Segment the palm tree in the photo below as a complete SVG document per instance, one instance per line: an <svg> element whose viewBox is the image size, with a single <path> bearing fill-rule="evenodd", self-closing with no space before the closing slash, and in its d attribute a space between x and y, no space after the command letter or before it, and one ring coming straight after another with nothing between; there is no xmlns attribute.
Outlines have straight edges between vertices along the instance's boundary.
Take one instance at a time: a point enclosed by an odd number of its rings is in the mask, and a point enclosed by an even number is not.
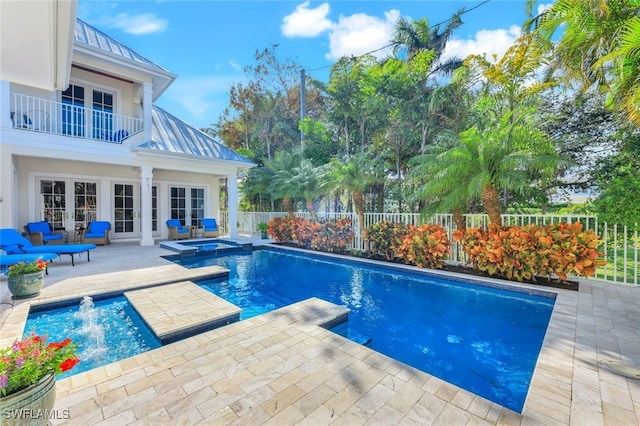
<svg viewBox="0 0 640 426"><path fill-rule="evenodd" d="M276 153L274 160L263 160L266 167L272 174L272 178L269 186L269 190L274 198L281 198L283 206L287 212L290 219L294 219L294 206L292 196L296 191L296 188L291 188L290 183L293 177L293 170L300 162L300 155L296 152L290 153L285 151L281 151Z"/></svg>
<svg viewBox="0 0 640 426"><path fill-rule="evenodd" d="M514 117L510 114L504 114L497 125L480 130L477 125L460 133L457 143L452 149L433 148L418 159L419 163L423 164L422 170L428 175L422 178L426 183L419 189L419 193L428 198L428 202L435 203L440 211L459 208L469 200L479 199L488 214L490 222L501 225L501 217L502 203L499 191L506 190L514 192L526 193L530 190L533 180L552 176L560 165L565 165L565 161L553 151L544 133L531 127L521 118Z"/></svg>
<svg viewBox="0 0 640 426"><path fill-rule="evenodd" d="M553 50L554 66L565 78L566 83L578 82L583 91L597 84L611 95L609 99L609 105L621 105L627 112L630 119L640 126L640 20L640 3L635 0L557 0L552 6L525 23L525 30L534 32L546 42L546 47ZM530 17L537 1L527 0L527 10ZM551 43L552 38L562 30L562 35L556 44Z"/></svg>
<svg viewBox="0 0 640 426"><path fill-rule="evenodd" d="M364 239L364 223L365 199L364 195L367 189L369 189L376 179L376 172L375 168L377 163L374 159L369 159L363 151L345 161L335 158L329 163L329 170L328 175L332 191L345 191L350 193L360 226L360 234Z"/></svg>
<svg viewBox="0 0 640 426"><path fill-rule="evenodd" d="M425 17L413 22L403 17L399 18L395 25L393 37L391 41L393 54L397 57L403 55L409 63L417 54L427 51L432 51L434 54L433 62L436 66L430 73L442 71L449 73L463 64L461 60L457 58L453 58L443 63L438 62L447 43L454 30L462 25L461 16L466 8L462 8L449 19L447 24L442 32L440 32L440 25L430 26L428 21Z"/></svg>
<svg viewBox="0 0 640 426"><path fill-rule="evenodd" d="M314 220L316 217L315 202L318 198L326 193L327 180L325 179L327 168L324 166L314 167L310 160L304 159L287 174L288 178L284 185L289 189L291 197L300 197L305 199L307 209Z"/></svg>

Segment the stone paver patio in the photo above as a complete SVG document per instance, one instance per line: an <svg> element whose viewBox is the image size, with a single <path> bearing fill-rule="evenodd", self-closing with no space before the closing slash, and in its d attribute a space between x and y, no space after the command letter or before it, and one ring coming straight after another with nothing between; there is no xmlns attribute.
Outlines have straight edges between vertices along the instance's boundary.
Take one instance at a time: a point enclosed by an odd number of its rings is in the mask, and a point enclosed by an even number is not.
<svg viewBox="0 0 640 426"><path fill-rule="evenodd" d="M56 411L68 410L68 419L54 419L52 423L89 424L278 424L349 424L432 424L451 425L502 424L525 425L640 425L640 379L624 377L620 372L632 375L640 368L640 288L582 280L578 292L550 289L558 295L523 412L519 414L325 330L320 326L346 314L344 308L314 298L282 309L181 340L131 358L57 381ZM94 294L140 289L160 283L167 285L225 273L217 267L186 269L159 257L171 253L158 247L142 247L126 243L115 244L92 251L90 263L81 257L73 268L64 258L50 266L41 296L17 303L10 299L3 277L0 283L0 347L4 347L20 336L30 305Z"/></svg>

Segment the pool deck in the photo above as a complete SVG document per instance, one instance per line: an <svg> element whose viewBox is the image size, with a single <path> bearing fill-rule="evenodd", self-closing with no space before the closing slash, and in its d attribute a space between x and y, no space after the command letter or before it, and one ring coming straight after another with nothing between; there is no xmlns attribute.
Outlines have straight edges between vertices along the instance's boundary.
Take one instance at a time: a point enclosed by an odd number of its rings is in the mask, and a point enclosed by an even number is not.
<svg viewBox="0 0 640 426"><path fill-rule="evenodd" d="M640 288L581 279L579 291L545 289L558 295L522 415L334 334L320 326L345 314L344 308L314 298L257 317L218 328L106 366L72 376L57 382L56 411L68 410L69 419L53 419L52 424L94 425L99 424L275 424L338 424L539 425L640 425L640 380L635 375L640 367ZM30 305L100 293L121 292L161 284L166 286L225 273L217 266L188 270L159 257L173 253L158 246L143 247L125 242L95 249L88 264L83 256L74 267L64 258L50 266L41 296L25 301L11 301L5 284L0 280L0 347L8 346L21 332Z"/></svg>

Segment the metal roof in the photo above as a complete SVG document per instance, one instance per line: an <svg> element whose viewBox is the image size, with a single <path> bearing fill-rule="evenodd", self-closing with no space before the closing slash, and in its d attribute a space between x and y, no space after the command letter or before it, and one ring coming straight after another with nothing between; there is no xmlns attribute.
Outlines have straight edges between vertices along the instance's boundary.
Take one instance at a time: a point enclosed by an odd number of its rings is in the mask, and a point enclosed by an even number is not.
<svg viewBox="0 0 640 426"><path fill-rule="evenodd" d="M170 114L154 104L152 111L152 140L138 146L137 148L170 153L183 154L204 158L245 163L248 168L255 165L251 161L227 147L213 138L178 118Z"/></svg>
<svg viewBox="0 0 640 426"><path fill-rule="evenodd" d="M123 58L135 63L146 66L153 69L166 73L170 72L109 36L81 20L78 17L76 21L75 38L75 42L86 45L91 47Z"/></svg>

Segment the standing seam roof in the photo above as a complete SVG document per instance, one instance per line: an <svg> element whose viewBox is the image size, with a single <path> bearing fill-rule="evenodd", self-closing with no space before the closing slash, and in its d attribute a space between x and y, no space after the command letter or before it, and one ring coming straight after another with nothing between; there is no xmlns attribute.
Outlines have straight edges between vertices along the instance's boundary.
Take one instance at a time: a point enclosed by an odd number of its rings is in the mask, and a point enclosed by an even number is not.
<svg viewBox="0 0 640 426"><path fill-rule="evenodd" d="M152 112L152 141L139 145L138 148L174 153L184 154L211 159L224 160L245 163L249 166L255 165L251 161L222 144L206 134L167 112L154 104Z"/></svg>
<svg viewBox="0 0 640 426"><path fill-rule="evenodd" d="M121 43L78 18L77 17L75 33L75 42L89 46L93 48L101 50L128 60L166 73L170 72Z"/></svg>

